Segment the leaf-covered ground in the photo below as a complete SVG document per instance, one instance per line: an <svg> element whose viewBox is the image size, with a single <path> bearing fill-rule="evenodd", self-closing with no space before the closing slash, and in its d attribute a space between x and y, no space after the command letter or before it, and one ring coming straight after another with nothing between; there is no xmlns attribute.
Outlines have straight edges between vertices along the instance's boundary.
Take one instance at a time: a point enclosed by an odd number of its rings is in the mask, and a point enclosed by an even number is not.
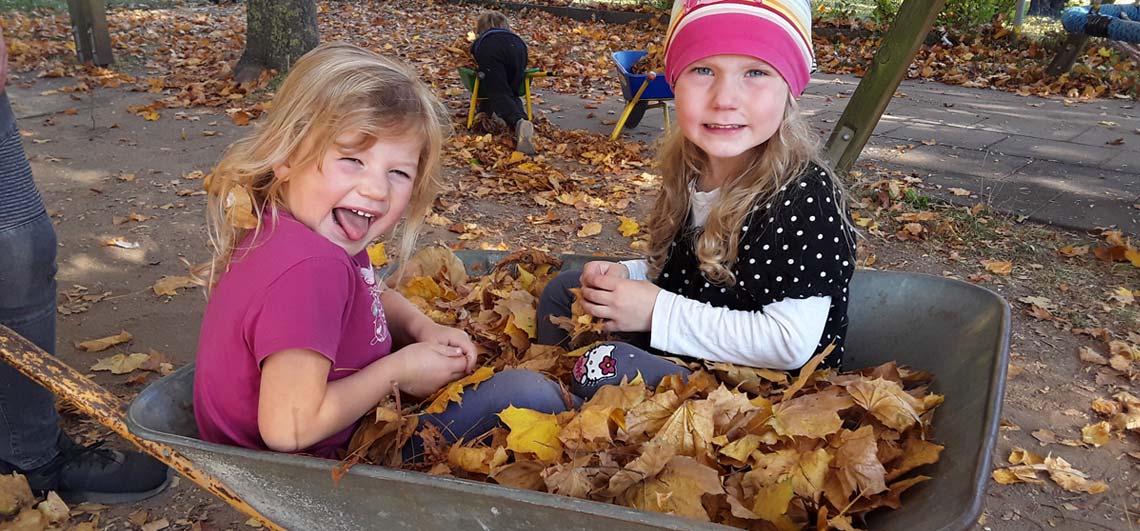
<svg viewBox="0 0 1140 531"><path fill-rule="evenodd" d="M273 86L268 79L249 87L234 87L223 78L242 50L243 7L189 3L165 10L111 12L118 64L108 70L75 67L65 15L4 13L3 21L15 71L10 89L31 116L20 122L33 167L60 236L60 356L73 366L91 369L97 380L128 399L157 375L192 361L203 300L198 290L181 286L185 260L204 260L202 179L223 150L259 115ZM1001 293L1013 307L1012 359L995 464L1003 468L989 485L982 529L1129 528L1138 526L1137 452L1140 442L1130 423L1137 370L1138 276L1127 234L1077 234L1020 222L985 207L967 209L928 202L921 179L863 164L851 176L852 203L863 232L859 253L864 267L925 272L977 283ZM651 163L652 146L579 131L560 131L540 118L540 155L529 159L513 152L508 136L492 124L471 133L461 128L467 95L455 78L475 10L471 7L405 2L320 3L323 38L348 40L399 56L416 65L454 110L458 129L447 152L447 174L453 187L435 204L424 240L459 248L540 248L551 252L636 254L648 201L658 180ZM535 12L517 23L532 44L535 63L560 74L542 82L545 88L582 97L586 112L616 91L607 52L645 46L658 36L652 27L571 22ZM72 507L71 523L99 528L240 529L246 519L184 482L158 499L135 507ZM992 58L977 42L949 35L952 45L922 53L911 74L991 84L1014 90L1042 83L1012 58L1043 66L1047 52L994 46ZM1121 72L1121 81L1095 76L1047 83L1048 93L1072 97L1125 95L1135 84L1135 71L1101 54L1094 41L1089 72ZM869 41L834 37L834 44L819 44L821 69L854 68L871 49ZM88 443L107 434L81 415L67 414L70 428ZM75 344L119 335L125 330L130 338L93 353ZM1076 479L1108 487L1103 493L1072 492ZM1007 42L996 27L989 40ZM824 57L842 61L829 68Z"/></svg>

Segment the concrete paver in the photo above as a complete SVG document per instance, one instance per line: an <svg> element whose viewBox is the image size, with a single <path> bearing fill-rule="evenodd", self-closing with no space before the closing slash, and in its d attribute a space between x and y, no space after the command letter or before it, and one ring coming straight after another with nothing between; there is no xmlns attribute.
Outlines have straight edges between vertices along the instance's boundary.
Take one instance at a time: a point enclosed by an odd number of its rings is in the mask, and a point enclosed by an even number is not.
<svg viewBox="0 0 1140 531"><path fill-rule="evenodd" d="M935 83L904 81L899 88L874 131L857 164L867 163L917 176L929 185L930 195L950 202L971 205L983 200L992 209L1017 217L1079 230L1112 227L1140 236L1140 109L1135 101L1110 99L1085 102L1029 97L994 90L966 88ZM803 112L825 141L860 80L854 76L816 76L800 101ZM585 100L546 91L544 106L559 105L560 111L539 110L558 127L610 133L625 103L617 93L590 112L583 108ZM623 131L624 138L651 142L665 131L661 111L651 109L637 128ZM972 196L955 196L948 188L961 188L973 192Z"/></svg>

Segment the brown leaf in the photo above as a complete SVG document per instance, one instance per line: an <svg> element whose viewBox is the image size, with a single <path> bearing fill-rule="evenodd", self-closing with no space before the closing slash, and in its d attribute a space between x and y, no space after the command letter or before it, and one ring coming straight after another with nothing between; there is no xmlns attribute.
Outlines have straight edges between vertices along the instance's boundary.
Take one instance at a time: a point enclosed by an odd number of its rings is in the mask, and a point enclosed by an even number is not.
<svg viewBox="0 0 1140 531"><path fill-rule="evenodd" d="M152 287L153 292L159 296L174 296L178 294L178 289L185 288L190 288L197 287L197 283L193 278L186 276L162 276Z"/></svg>
<svg viewBox="0 0 1140 531"><path fill-rule="evenodd" d="M847 390L855 402L868 411L885 425L900 432L905 430L919 421L919 415L922 410L922 402L905 392L899 383L879 378L868 381L856 381L847 386Z"/></svg>
<svg viewBox="0 0 1140 531"><path fill-rule="evenodd" d="M677 455L672 458L657 477L637 485L625 492L621 498L630 507L677 515L702 521L710 521L709 516L702 503L702 497L706 494L724 494L717 470L701 464L690 457Z"/></svg>
<svg viewBox="0 0 1140 531"><path fill-rule="evenodd" d="M77 349L89 352L98 352L109 348L116 345L130 341L134 338L128 331L121 331L119 334L102 338L75 343Z"/></svg>
<svg viewBox="0 0 1140 531"><path fill-rule="evenodd" d="M93 371L109 371L116 375L129 373L136 370L149 359L149 355L144 353L133 353L129 354L117 354L108 358L101 359L89 369Z"/></svg>
<svg viewBox="0 0 1140 531"><path fill-rule="evenodd" d="M1000 275L1007 276L1011 274L1013 265L1012 262L1006 261L983 260L981 261L984 266L986 271Z"/></svg>
<svg viewBox="0 0 1140 531"><path fill-rule="evenodd" d="M851 397L834 387L817 393L809 394L774 404L772 412L772 417L769 423L779 435L791 437L801 437L822 438L838 431L842 425L838 412L851 407L855 404Z"/></svg>
<svg viewBox="0 0 1140 531"><path fill-rule="evenodd" d="M877 445L872 426L864 426L853 432L844 430L832 445L836 450L834 463L841 483L847 492L860 492L866 494L875 494L888 489L885 483L886 471L877 458Z"/></svg>

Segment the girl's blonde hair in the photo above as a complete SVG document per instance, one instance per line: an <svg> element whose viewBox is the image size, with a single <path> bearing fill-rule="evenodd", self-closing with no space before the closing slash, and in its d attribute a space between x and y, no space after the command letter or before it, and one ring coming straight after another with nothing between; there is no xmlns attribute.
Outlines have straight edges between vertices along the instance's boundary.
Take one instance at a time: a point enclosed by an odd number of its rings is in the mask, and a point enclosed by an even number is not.
<svg viewBox="0 0 1140 531"><path fill-rule="evenodd" d="M500 12L496 11L486 11L479 15L476 21L476 34L481 35L488 30L497 28L509 30L509 22L506 16Z"/></svg>
<svg viewBox="0 0 1140 531"><path fill-rule="evenodd" d="M251 134L230 145L205 185L208 192L207 222L214 258L195 272L211 288L235 257L235 250L250 231L261 231L263 215L268 208L275 221L278 208L284 206L284 182L276 178L272 168L286 162L295 168L316 164L319 171L323 157L341 133L359 132L357 145L339 147L354 150L368 150L377 139L416 135L423 139L412 194L403 224L398 257L406 263L426 213L442 187L440 172L440 149L452 129L445 109L429 88L409 66L362 48L344 43L325 43L313 49L298 60L275 95L269 115Z"/></svg>
<svg viewBox="0 0 1140 531"><path fill-rule="evenodd" d="M742 226L752 207L771 200L784 185L800 176L812 161L823 169L829 166L817 158L817 139L800 113L796 101L789 95L781 125L769 140L753 149L745 169L741 174L729 177L719 188L720 192L695 243L695 252L701 270L710 281L725 286L735 284L735 277L730 267L736 260ZM708 171L708 158L702 150L683 135L675 126L660 148L659 163L663 178L660 192L648 220L649 247L648 256L650 277L659 275L668 258L673 240L684 227L690 208L690 187L703 172ZM836 204L843 208L841 184L828 168L836 193Z"/></svg>

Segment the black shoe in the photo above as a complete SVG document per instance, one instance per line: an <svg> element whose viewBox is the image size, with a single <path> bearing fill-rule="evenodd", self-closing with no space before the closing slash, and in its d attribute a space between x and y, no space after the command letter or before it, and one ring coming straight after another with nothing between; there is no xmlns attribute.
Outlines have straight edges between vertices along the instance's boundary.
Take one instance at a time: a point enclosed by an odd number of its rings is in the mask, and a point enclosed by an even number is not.
<svg viewBox="0 0 1140 531"><path fill-rule="evenodd" d="M59 455L44 465L32 470L22 470L0 463L0 473L18 472L25 475L32 490L38 495L54 490L66 503L78 503L86 501L105 504L123 503L140 501L162 492L171 482L172 472L166 465L151 457L135 451L120 451L102 448L100 442L90 446L79 446L62 433L58 441Z"/></svg>

